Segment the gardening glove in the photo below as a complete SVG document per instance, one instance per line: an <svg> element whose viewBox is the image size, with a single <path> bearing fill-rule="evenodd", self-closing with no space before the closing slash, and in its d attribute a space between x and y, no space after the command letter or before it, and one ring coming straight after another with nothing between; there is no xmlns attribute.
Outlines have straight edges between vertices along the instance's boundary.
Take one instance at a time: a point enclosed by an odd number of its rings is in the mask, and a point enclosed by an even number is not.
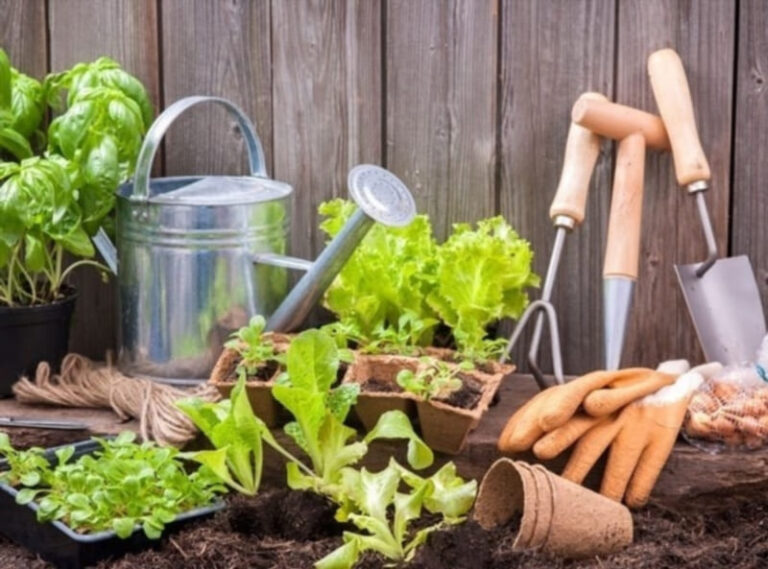
<svg viewBox="0 0 768 569"><path fill-rule="evenodd" d="M563 477L577 483L581 482L607 448L611 447L600 490L601 494L618 501L624 499L627 505L636 508L645 504L674 446L690 400L694 392L704 380L704 376L713 373L713 366L700 366L689 371L687 362L682 360L661 363L657 371L679 376L673 384L666 386L636 402L632 403L616 414L604 417L580 438L563 473Z"/></svg>
<svg viewBox="0 0 768 569"><path fill-rule="evenodd" d="M510 418L498 440L498 447L501 452L513 453L528 450L544 435L566 425L565 432L558 433L558 437L563 436L572 443L597 422L577 412L588 397L594 392L602 392L593 405L595 411L606 415L606 409L624 405L633 400L658 389L659 385L671 383L676 377L667 374L655 372L647 368L630 368L616 371L596 371L583 376L563 385L554 386L541 392L531 399ZM575 419L574 424L568 424L571 419Z"/></svg>

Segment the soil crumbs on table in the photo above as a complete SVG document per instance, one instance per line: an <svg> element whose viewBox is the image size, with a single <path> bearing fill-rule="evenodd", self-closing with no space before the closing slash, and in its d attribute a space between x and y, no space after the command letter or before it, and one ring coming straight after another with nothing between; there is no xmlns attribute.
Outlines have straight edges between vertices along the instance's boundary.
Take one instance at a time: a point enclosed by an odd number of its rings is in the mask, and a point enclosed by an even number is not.
<svg viewBox="0 0 768 569"><path fill-rule="evenodd" d="M506 526L488 532L472 521L432 533L411 563L399 567L411 569L641 569L704 568L755 569L768 567L768 501L765 492L754 492L751 501L729 502L719 498L685 505L685 513L653 506L635 514L635 544L612 556L580 561L566 561L539 554L511 551L519 519ZM241 569L311 569L315 562L341 545L341 527L333 518L334 507L324 499L309 493L280 490L266 490L254 498L232 496L229 508L211 520L197 524L166 539L159 548L100 564L99 569ZM36 559L33 554L0 539L0 569L48 569L48 565ZM361 569L382 569L386 563L377 555L367 552L356 566Z"/></svg>

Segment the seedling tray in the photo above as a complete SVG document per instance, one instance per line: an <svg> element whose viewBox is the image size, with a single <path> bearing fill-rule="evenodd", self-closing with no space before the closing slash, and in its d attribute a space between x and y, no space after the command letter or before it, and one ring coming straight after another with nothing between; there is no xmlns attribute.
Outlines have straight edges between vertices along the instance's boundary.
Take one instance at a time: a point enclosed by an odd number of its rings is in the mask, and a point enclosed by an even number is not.
<svg viewBox="0 0 768 569"><path fill-rule="evenodd" d="M60 569L81 569L95 564L104 559L117 558L129 553L157 547L163 539L155 540L148 539L139 526L129 538L121 539L112 531L84 534L77 533L63 523L58 521L41 523L36 520L37 503L33 502L27 505L19 505L15 502L17 490L5 484L0 485L0 533L17 543L31 550ZM224 508L225 503L220 500L207 507L195 509L181 514L173 521L165 526L163 538L190 523L210 517L216 512ZM92 453L101 447L97 442L90 440L74 444L75 450L73 459ZM46 458L52 463L56 463L55 448L46 450ZM7 470L6 461L0 461L0 471Z"/></svg>

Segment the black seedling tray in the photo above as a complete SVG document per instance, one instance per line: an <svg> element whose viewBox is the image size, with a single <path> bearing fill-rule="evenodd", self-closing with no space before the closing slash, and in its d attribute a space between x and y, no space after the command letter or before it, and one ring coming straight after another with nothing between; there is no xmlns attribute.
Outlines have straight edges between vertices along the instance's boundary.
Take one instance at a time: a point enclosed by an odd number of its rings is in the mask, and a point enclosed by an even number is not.
<svg viewBox="0 0 768 569"><path fill-rule="evenodd" d="M5 484L0 484L0 533L12 540L36 553L60 569L81 569L109 558L116 558L129 553L157 547L163 539L154 540L148 539L139 526L129 538L121 539L112 531L84 534L77 533L60 521L40 523L36 518L37 504L20 505L15 502L17 490ZM179 515L173 522L166 524L163 537L177 531L187 524L207 518L225 507L225 503L220 500L210 506L193 510ZM98 442L89 440L75 444L73 459L93 452L101 448ZM46 450L46 458L52 463L56 463L55 448ZM0 461L0 471L8 469L5 461Z"/></svg>

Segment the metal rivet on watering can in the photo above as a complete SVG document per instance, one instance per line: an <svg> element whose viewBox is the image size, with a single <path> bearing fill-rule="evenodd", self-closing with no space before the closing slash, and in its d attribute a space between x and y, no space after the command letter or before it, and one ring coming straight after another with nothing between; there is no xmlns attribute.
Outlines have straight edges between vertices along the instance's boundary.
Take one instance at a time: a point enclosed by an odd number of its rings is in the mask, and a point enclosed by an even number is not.
<svg viewBox="0 0 768 569"><path fill-rule="evenodd" d="M323 251L269 319L267 326L268 330L288 332L299 326L333 280L375 222L390 226L400 227L409 224L416 214L415 202L409 190L402 181L386 169L372 165L358 165L351 170L348 177L349 194L359 207L336 236ZM270 259L261 259L265 263L279 264Z"/></svg>

